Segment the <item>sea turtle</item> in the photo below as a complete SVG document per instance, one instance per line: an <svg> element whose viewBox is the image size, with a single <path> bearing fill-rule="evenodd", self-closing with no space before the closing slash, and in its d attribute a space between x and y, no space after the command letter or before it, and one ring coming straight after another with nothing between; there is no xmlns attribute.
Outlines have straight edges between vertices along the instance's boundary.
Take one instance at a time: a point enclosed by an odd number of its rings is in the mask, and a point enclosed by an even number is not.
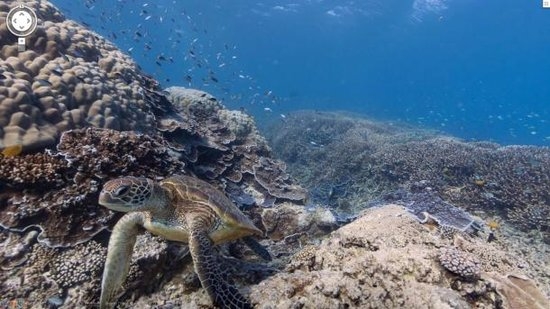
<svg viewBox="0 0 550 309"><path fill-rule="evenodd" d="M249 236L263 234L225 195L207 182L188 176L175 176L156 182L147 178L124 177L108 181L104 186L99 198L99 204L116 211L128 212L114 226L108 245L108 252L102 280L100 303L100 308L107 308L114 305L115 299L127 275L133 249L140 227L169 240L188 243L195 270L201 282L214 304L222 308L251 308L250 304L230 282L218 264L213 245L241 238L264 259L270 259L269 253Z"/></svg>

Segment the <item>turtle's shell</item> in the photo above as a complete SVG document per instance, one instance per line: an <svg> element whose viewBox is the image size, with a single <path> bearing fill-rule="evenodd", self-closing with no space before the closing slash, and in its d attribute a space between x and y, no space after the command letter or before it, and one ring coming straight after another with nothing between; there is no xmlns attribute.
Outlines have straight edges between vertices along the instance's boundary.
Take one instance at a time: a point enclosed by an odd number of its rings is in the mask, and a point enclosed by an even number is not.
<svg viewBox="0 0 550 309"><path fill-rule="evenodd" d="M217 217L216 222L211 229L209 236L216 244L250 235L263 235L262 231L257 228L251 220L236 207L232 201L219 190L210 184L197 178L181 175L168 178L160 182L160 186L169 193L171 202L176 214L180 218L184 217L188 214L194 212L206 215L211 212L203 212L208 208L214 212Z"/></svg>

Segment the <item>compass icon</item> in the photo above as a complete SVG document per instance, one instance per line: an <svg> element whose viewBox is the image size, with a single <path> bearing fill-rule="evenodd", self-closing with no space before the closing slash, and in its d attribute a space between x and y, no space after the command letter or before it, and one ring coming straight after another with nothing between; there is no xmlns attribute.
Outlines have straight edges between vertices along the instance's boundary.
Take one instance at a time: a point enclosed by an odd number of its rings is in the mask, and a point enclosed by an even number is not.
<svg viewBox="0 0 550 309"><path fill-rule="evenodd" d="M18 51L25 51L25 37L29 35L34 32L37 26L37 17L35 13L32 9L22 4L10 10L6 18L6 22L8 30L13 34L18 37Z"/></svg>

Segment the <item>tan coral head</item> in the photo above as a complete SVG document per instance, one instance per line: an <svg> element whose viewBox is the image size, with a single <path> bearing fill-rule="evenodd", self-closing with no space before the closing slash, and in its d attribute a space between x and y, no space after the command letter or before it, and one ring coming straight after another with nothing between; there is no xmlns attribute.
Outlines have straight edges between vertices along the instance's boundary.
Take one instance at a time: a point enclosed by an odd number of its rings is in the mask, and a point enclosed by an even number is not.
<svg viewBox="0 0 550 309"><path fill-rule="evenodd" d="M99 197L99 204L112 210L123 212L147 210L149 207L152 197L156 190L156 185L153 180L147 178L125 177L108 181L104 186Z"/></svg>

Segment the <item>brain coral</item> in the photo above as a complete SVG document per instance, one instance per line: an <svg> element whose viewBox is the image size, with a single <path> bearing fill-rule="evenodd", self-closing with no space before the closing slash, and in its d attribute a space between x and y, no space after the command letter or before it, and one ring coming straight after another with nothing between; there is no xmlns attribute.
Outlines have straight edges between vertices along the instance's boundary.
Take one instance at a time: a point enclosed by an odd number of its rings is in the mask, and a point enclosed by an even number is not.
<svg viewBox="0 0 550 309"><path fill-rule="evenodd" d="M0 151L8 146L21 145L24 152L34 151L46 146L54 145L62 132L69 129L91 126L121 130L139 130L143 132L151 131L154 127L154 101L158 101L158 97L155 93L156 82L140 74L136 64L128 56L121 52L112 44L93 32L74 22L66 19L56 8L46 1L25 1L25 5L34 9L38 18L37 30L27 38L27 51L17 52L17 38L9 32L5 23L0 24L0 141ZM3 1L0 5L0 20L4 20L9 10L19 3Z"/></svg>

